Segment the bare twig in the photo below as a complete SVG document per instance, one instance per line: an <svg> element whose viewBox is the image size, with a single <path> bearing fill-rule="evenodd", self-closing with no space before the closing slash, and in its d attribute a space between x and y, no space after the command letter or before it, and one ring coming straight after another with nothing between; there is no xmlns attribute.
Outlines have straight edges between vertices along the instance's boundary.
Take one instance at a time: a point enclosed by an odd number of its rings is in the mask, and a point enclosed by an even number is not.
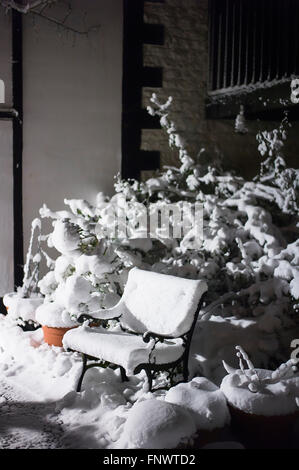
<svg viewBox="0 0 299 470"><path fill-rule="evenodd" d="M65 24L66 19L69 17L70 13L68 12L64 19L60 21L60 20L54 18L37 11L32 10L30 13L41 18L53 23L56 25L74 33L79 35L88 36L91 32L95 32L99 30L100 26L100 24L99 24L92 26L85 30L79 30Z"/></svg>
<svg viewBox="0 0 299 470"><path fill-rule="evenodd" d="M0 0L0 5L1 5L8 10L13 9L21 13L26 14L32 14L50 22L55 24L56 26L61 27L66 30L74 33L79 35L88 36L91 32L99 30L100 26L99 24L90 27L84 30L79 30L68 25L66 23L72 12L72 7L70 2L60 2L67 5L67 11L62 20L50 16L45 13L48 7L55 3L61 0L41 0L29 1L25 4L20 3L13 0Z"/></svg>
<svg viewBox="0 0 299 470"><path fill-rule="evenodd" d="M1 0L0 3L4 8L9 9L13 9L21 13L26 14L30 12L32 10L41 6L42 5L47 6L53 3L57 0L41 0L29 1L25 4L20 3L13 0Z"/></svg>

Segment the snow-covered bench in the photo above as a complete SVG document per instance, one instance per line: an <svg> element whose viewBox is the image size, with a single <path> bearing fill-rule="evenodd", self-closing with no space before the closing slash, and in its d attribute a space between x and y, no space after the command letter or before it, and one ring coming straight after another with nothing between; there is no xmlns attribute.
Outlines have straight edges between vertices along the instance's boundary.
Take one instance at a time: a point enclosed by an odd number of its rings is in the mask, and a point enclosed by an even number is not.
<svg viewBox="0 0 299 470"><path fill-rule="evenodd" d="M93 312L92 316L83 314L78 318L81 323L87 319L100 319L105 320L118 318L119 323L116 329L106 329L102 327L90 327L85 324L66 333L63 342L64 348L83 353L83 370L76 389L80 391L85 372L90 368L95 366L112 365L120 367L122 380L128 380L127 375L137 374L145 369L149 383L149 389L152 390L152 380L155 373L162 370L174 372L178 366L182 364L183 380L188 381L188 361L190 345L194 329L202 303L203 295L208 288L204 281L186 279L133 268L129 274L122 298L117 305L109 309L103 309ZM95 361L88 364L89 358Z"/></svg>

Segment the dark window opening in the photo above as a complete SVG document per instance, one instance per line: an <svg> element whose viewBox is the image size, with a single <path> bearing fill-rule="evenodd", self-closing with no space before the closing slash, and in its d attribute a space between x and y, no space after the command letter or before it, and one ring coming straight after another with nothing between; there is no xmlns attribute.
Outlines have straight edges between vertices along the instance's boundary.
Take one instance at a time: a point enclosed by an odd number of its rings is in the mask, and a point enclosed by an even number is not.
<svg viewBox="0 0 299 470"><path fill-rule="evenodd" d="M289 89L290 79L295 76L299 76L299 50L298 46L299 32L299 0L210 0L209 51L210 58L209 77L209 101L207 107L208 117L232 117L236 112L240 104L244 104L250 114L260 113L262 118L269 111L277 110L282 107L282 99L289 98ZM265 112L265 102L261 97L261 89L269 109Z"/></svg>

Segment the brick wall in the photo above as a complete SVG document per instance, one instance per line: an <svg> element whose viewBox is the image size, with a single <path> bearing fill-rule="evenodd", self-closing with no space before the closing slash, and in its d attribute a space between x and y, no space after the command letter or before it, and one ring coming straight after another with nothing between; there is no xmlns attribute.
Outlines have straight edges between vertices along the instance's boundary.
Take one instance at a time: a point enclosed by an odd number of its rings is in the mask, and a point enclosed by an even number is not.
<svg viewBox="0 0 299 470"><path fill-rule="evenodd" d="M171 95L174 100L171 117L175 122L179 131L188 143L188 149L191 155L196 155L200 148L204 146L211 158L217 155L222 155L224 166L235 169L246 177L254 176L258 171L260 160L255 137L257 132L264 129L272 129L278 126L279 122L247 121L248 133L243 135L234 132L234 120L206 120L205 115L205 101L207 97L208 57L208 0L166 0L162 2L155 2L145 1L144 8L144 22L149 23L163 24L165 29L165 42L163 46L151 45L144 45L144 66L152 66L163 67L163 88L143 88L143 107L147 107L152 92L156 92L162 101ZM169 149L167 136L164 131L144 129L142 133L142 150L157 150L161 152L161 165L179 165L177 153L173 150ZM287 162L294 167L298 167L298 156L299 150L298 139L299 125L297 121L289 132L289 137L286 143L285 154ZM150 176L150 172L142 172L142 178Z"/></svg>
<svg viewBox="0 0 299 470"><path fill-rule="evenodd" d="M188 144L188 149L192 154L196 154L203 143L205 126L204 115L204 107L203 103L206 96L208 56L208 0L166 0L162 3L145 2L144 13L144 22L149 23L163 24L165 28L165 42L163 46L153 45L144 45L144 65L163 67L163 88L159 89L143 88L143 106L146 107L153 92L157 93L161 100L166 100L168 96L172 96L174 100L171 117L175 122L178 129ZM161 165L178 165L177 153L169 149L167 137L162 130L153 130L145 129L142 133L142 150L159 150L161 154Z"/></svg>

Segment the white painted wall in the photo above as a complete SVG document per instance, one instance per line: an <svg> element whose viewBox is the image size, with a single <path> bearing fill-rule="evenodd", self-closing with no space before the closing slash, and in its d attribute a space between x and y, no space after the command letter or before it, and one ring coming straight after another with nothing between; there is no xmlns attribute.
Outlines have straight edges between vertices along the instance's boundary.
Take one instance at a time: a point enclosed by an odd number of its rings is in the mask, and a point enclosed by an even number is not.
<svg viewBox="0 0 299 470"><path fill-rule="evenodd" d="M79 29L100 24L99 30L91 33L89 38L64 31L46 20L28 16L24 20L24 44L23 48L24 62L24 123L23 190L25 251L28 247L31 220L37 216L39 209L44 202L53 210L63 209L63 198L85 198L92 201L99 191L111 192L113 187L113 177L120 169L121 158L122 60L122 0L72 0L73 11L68 20L68 24Z"/></svg>
<svg viewBox="0 0 299 470"><path fill-rule="evenodd" d="M0 296L3 296L7 292L14 290L14 281L13 277L14 273L13 226L13 165L12 142L12 122L8 120L0 120Z"/></svg>
<svg viewBox="0 0 299 470"><path fill-rule="evenodd" d="M1 7L0 12L0 80L3 80L5 87L5 100L4 104L0 99L0 109L9 108L12 104L12 71L11 58L12 54L11 41L11 14L9 13L6 14L4 8Z"/></svg>
<svg viewBox="0 0 299 470"><path fill-rule="evenodd" d="M14 286L13 272L14 268L13 235L13 164L12 141L12 122L8 120L0 120L0 296L2 296L8 291L13 290ZM0 80L4 81L5 89L5 99L3 103L0 99L0 109L4 109L9 108L12 104L12 90L11 73L12 69L11 60L11 18L10 14L5 14L4 9L0 8Z"/></svg>

